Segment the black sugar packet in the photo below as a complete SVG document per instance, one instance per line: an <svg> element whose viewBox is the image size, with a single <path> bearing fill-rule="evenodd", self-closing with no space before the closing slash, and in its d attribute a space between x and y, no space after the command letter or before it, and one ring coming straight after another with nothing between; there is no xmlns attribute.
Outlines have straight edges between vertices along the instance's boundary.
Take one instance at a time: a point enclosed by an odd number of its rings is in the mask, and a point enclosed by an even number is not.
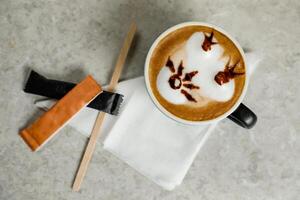
<svg viewBox="0 0 300 200"><path fill-rule="evenodd" d="M33 70L31 70L24 89L24 92L43 96L55 99L60 99L72 89L77 84L73 83L67 82L49 79L39 74ZM119 110L121 104L123 100L123 95L106 91L101 92L94 100L87 105L88 107L114 115L118 115Z"/></svg>

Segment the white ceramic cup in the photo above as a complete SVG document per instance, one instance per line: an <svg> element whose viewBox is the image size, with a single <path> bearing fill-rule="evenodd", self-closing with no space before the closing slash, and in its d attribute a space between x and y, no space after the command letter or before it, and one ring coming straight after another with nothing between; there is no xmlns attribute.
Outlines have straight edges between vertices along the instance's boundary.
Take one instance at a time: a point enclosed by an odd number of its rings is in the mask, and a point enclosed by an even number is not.
<svg viewBox="0 0 300 200"><path fill-rule="evenodd" d="M222 33L228 37L235 45L238 49L244 61L245 59L245 55L243 50L237 41L229 34L221 28L211 24L199 22L186 22L174 26L170 28L165 31L155 40L150 49L147 55L144 68L144 74L147 90L152 100L158 109L164 114L170 118L179 122L186 124L195 125L199 125L212 123L217 122L227 117L228 117L235 122L243 127L248 128L253 127L257 119L255 114L249 109L241 103L245 95L248 85L250 73L245 62L245 81L244 87L240 96L236 102L228 111L217 117L213 119L200 121L191 121L180 118L174 115L164 108L159 102L154 95L152 89L150 85L149 74L149 66L151 57L154 50L160 41L169 34L174 31L181 28L188 26L204 26L212 28Z"/></svg>

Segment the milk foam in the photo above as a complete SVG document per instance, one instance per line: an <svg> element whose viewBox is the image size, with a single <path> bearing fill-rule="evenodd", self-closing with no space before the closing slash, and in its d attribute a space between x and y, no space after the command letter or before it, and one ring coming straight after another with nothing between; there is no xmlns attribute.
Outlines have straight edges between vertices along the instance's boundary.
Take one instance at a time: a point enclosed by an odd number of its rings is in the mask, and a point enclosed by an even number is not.
<svg viewBox="0 0 300 200"><path fill-rule="evenodd" d="M183 89L190 93L197 94L192 96L198 101L201 101L202 97L221 102L227 101L231 99L234 93L234 89L235 85L234 80L231 80L227 83L220 85L214 80L215 75L220 71L224 70L226 64L230 58L227 56L223 56L224 49L221 45L217 44L212 45L210 51L204 51L201 46L205 38L204 33L200 32L196 32L189 38L185 44L172 55L170 55L170 58L173 62L177 74L178 66L182 60L184 68L182 78L188 73L194 71L198 71L198 73L192 79L192 80L185 83L191 83L200 87L199 89L190 90L181 86L180 89L175 90L170 87L168 80L173 74L169 68L165 66L162 67L158 75L156 84L159 92L165 99L174 104L184 104L190 102L179 90ZM218 42L214 37L212 42Z"/></svg>

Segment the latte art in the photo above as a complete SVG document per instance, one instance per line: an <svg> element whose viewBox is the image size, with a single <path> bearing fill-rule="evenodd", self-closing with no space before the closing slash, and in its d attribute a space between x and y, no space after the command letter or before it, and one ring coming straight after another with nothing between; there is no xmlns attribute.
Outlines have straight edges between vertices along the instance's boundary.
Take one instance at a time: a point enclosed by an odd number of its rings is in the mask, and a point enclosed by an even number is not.
<svg viewBox="0 0 300 200"><path fill-rule="evenodd" d="M175 104L193 103L196 106L204 106L202 100L208 98L212 100L224 102L232 98L234 91L234 83L233 79L227 79L224 77L221 82L222 75L224 76L221 71L230 63L230 56L223 56L224 50L218 43L218 41L213 37L213 33L208 36L202 32L195 32L187 41L187 42L172 55L168 57L165 66L162 67L157 78L157 88L161 95L168 101Z"/></svg>
<svg viewBox="0 0 300 200"><path fill-rule="evenodd" d="M149 73L150 83L152 91L155 97L164 108L171 113L181 118L194 121L212 119L226 112L237 100L241 94L245 83L245 69L244 62L238 49L230 39L220 32L209 27L201 26L189 26L174 31L161 40L153 52L150 60Z"/></svg>

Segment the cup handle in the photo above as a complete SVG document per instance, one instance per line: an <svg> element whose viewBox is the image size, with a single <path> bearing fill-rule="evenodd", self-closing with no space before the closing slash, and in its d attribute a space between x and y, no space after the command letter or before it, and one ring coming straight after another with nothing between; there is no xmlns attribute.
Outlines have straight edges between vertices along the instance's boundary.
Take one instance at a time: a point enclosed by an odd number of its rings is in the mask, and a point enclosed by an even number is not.
<svg viewBox="0 0 300 200"><path fill-rule="evenodd" d="M247 107L243 104L241 103L237 109L232 113L228 116L228 118L237 124L244 128L249 129L253 127L256 123L257 121L257 117L254 112L253 112Z"/></svg>

